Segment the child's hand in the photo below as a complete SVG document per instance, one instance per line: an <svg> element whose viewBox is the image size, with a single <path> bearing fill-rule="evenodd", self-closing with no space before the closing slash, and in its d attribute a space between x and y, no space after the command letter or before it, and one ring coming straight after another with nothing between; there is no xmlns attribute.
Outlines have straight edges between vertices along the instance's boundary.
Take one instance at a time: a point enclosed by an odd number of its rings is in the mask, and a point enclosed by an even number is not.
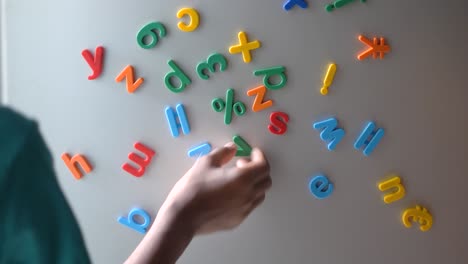
<svg viewBox="0 0 468 264"><path fill-rule="evenodd" d="M195 235L230 229L238 226L265 198L265 193L271 186L272 182L270 176L269 165L263 153L258 149L253 149L250 159L239 159L235 167L230 168L224 167L235 155L237 148L233 143L228 143L225 147L217 149L208 155L199 159L194 165L178 182L170 193L159 214L163 214L168 211L172 214L182 214L184 223L190 226Z"/></svg>
<svg viewBox="0 0 468 264"><path fill-rule="evenodd" d="M229 143L225 147L215 150L208 155L197 160L193 167L180 179L170 193L160 210L150 230L129 258L126 263L175 263L195 235L231 229L239 225L265 198L265 192L270 188L272 183L269 173L269 164L260 149L253 149L250 159L240 159L234 167L230 168L224 167L235 155L237 148L233 143Z"/></svg>

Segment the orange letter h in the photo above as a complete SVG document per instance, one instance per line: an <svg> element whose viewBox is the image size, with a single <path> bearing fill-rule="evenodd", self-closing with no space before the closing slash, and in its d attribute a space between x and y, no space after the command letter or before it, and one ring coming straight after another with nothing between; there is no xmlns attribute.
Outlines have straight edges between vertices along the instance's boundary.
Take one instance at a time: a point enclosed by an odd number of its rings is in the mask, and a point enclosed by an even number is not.
<svg viewBox="0 0 468 264"><path fill-rule="evenodd" d="M68 168L76 179L79 180L83 177L83 173L79 170L78 165L82 168L85 173L90 173L93 169L84 156L80 154L77 154L71 158L69 154L68 153L64 153L61 157L62 159L65 163Z"/></svg>

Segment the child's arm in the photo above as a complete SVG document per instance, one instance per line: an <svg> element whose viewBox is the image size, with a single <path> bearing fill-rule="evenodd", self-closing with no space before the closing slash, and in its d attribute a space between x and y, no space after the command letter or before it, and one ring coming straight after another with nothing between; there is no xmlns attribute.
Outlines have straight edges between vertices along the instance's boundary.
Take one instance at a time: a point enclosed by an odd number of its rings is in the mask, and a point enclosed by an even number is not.
<svg viewBox="0 0 468 264"><path fill-rule="evenodd" d="M240 159L232 169L224 166L235 156L236 147L232 142L224 147L216 150L207 156L199 159L194 165L177 183L160 209L156 219L148 233L130 257L126 263L175 263L195 235L231 229L238 226L265 198L265 193L271 186L271 179L269 173L269 165L263 153L258 149L253 149L250 160Z"/></svg>

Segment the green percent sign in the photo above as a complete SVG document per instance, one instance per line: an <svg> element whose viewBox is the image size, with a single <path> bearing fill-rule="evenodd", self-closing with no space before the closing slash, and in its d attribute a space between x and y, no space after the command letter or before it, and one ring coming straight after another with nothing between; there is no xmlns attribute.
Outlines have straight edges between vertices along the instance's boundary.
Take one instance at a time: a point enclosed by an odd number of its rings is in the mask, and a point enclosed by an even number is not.
<svg viewBox="0 0 468 264"><path fill-rule="evenodd" d="M325 9L327 12L331 12L335 9L340 8L346 5L355 1L356 0L337 0L333 3L326 5ZM361 3L365 3L367 1L365 0L360 0Z"/></svg>
<svg viewBox="0 0 468 264"><path fill-rule="evenodd" d="M232 121L232 116L233 112L238 116L243 116L246 112L246 107L244 103L240 102L234 102L234 90L232 89L228 89L226 93L226 101L220 98L215 98L212 102L212 107L214 111L219 112L225 111L224 120L224 124L229 125Z"/></svg>

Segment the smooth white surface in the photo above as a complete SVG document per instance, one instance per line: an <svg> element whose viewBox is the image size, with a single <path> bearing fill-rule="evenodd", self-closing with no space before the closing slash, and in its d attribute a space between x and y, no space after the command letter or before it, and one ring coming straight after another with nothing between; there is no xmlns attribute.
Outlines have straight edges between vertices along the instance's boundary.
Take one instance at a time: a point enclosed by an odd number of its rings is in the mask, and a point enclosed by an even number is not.
<svg viewBox="0 0 468 264"><path fill-rule="evenodd" d="M240 228L232 232L196 238L179 263L229 264L248 263L282 264L289 263L347 263L370 264L419 263L423 264L464 263L468 260L466 218L468 156L467 131L467 30L467 1L435 1L369 0L365 5L357 1L330 14L322 10L327 1L309 1L310 8L285 12L279 0L199 1L112 1L6 0L6 73L9 104L38 119L55 158L59 180L78 218L94 263L121 263L143 237L139 234L117 223L117 217L128 213L133 206L141 206L154 216L172 186L194 161L185 155L189 147L206 140L219 147L239 132L251 145L262 147L270 157L274 185L265 202ZM253 100L244 93L262 82L251 74L253 70L283 64L288 69L289 83L283 90L268 92L268 97L276 102L273 108L234 119L231 126L224 126L222 114L211 111L210 102L215 97L223 97L230 86L236 90L236 99L251 105ZM120 169L137 140L154 148L157 154L144 177L137 180ZM329 152L316 131L311 128L311 123L334 114L347 134L335 152ZM371 120L387 130L384 139L368 159L352 146L365 122ZM190 135L175 139L171 137L164 117L164 106L185 103L192 130ZM434 217L434 227L427 233L403 227L400 217L403 210L418 204L426 205ZM393 49L383 60L357 61L356 56L364 47L356 38L361 33L368 37L384 36ZM406 198L386 206L375 184L391 172L400 173L407 190ZM163 77L170 70L165 62L173 58L192 78L193 83L184 93L174 94L164 87ZM162 21L169 33L154 49L144 50L137 45L135 37L140 28L151 21ZM229 61L228 71L214 75L207 81L200 80L195 73L196 64L215 51L225 54ZM60 159L62 152L85 153L96 169L80 181L75 180ZM263 47L253 52L253 63L245 65L239 55L230 55L227 48L236 43L238 30L245 30L251 40L260 39ZM102 76L94 81L86 80L91 71L81 55L82 49L92 49L101 44L106 48L105 66ZM308 178L322 172L336 185L332 197L322 201L314 199L307 190ZM176 13L183 6L194 6L201 14L201 26L196 32L188 33L178 31ZM127 94L124 83L115 83L114 78L128 63L135 66L137 76L145 76L145 82L134 95ZM285 111L290 115L289 132L284 136L271 135L267 129L269 115L273 110ZM326 67L332 61L338 64L338 70L328 97L319 95Z"/></svg>
<svg viewBox="0 0 468 264"><path fill-rule="evenodd" d="M6 71L3 71L3 65L6 64L6 49L5 45L6 43L5 30L4 28L6 24L6 17L4 13L4 6L5 2L6 1L2 0L0 2L0 104L4 103L6 99L6 95L3 94L8 90L4 89L3 88L6 83Z"/></svg>

